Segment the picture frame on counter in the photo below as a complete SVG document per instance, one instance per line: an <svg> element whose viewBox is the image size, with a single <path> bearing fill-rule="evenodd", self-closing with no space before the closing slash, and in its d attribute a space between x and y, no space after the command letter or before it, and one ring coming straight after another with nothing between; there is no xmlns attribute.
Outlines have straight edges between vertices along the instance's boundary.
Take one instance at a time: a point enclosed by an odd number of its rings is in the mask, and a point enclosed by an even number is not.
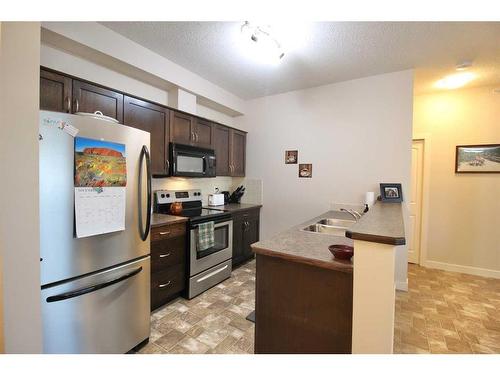
<svg viewBox="0 0 500 375"><path fill-rule="evenodd" d="M286 150L285 153L285 164L297 164L298 162L298 150Z"/></svg>
<svg viewBox="0 0 500 375"><path fill-rule="evenodd" d="M389 202L398 203L403 202L403 196L402 187L401 183L380 183L380 194L382 202Z"/></svg>
<svg viewBox="0 0 500 375"><path fill-rule="evenodd" d="M500 173L500 144L484 144L482 145L460 145L456 146L455 165L455 173Z"/></svg>

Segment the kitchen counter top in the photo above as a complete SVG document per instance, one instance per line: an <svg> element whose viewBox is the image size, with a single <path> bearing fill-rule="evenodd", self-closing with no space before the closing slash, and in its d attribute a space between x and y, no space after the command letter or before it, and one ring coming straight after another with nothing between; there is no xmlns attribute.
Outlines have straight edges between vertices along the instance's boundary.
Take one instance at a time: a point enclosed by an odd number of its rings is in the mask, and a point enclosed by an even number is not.
<svg viewBox="0 0 500 375"><path fill-rule="evenodd" d="M153 213L152 215L151 222L151 227L155 227L159 226L186 222L188 219L184 217L170 215L164 214Z"/></svg>
<svg viewBox="0 0 500 375"><path fill-rule="evenodd" d="M364 216L346 232L346 236L352 239L392 245L402 245L406 244L402 211L402 205L399 203L392 203L376 202Z"/></svg>
<svg viewBox="0 0 500 375"><path fill-rule="evenodd" d="M349 238L323 233L306 232L301 230L311 224L313 224L323 218L346 218L345 214L337 211L329 211L306 222L278 234L270 239L254 243L251 247L256 254L266 255L299 262L316 266L348 273L352 273L353 266L352 261L336 260L327 247L331 245L336 244L353 245L353 241Z"/></svg>
<svg viewBox="0 0 500 375"><path fill-rule="evenodd" d="M216 210L219 210L229 212L236 212L249 209L262 207L262 205L258 204L231 203L226 205L218 206L204 206L204 207Z"/></svg>

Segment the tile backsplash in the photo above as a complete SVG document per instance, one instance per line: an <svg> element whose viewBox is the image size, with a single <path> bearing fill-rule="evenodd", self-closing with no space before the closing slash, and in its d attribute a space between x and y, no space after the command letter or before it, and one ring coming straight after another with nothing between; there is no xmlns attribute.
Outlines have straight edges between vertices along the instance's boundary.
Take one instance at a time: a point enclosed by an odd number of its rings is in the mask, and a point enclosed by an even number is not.
<svg viewBox="0 0 500 375"><path fill-rule="evenodd" d="M153 190L165 190L200 189L202 192L204 206L208 204L208 194L214 193L217 187L221 191L226 191L233 192L239 185L244 185L246 189L243 197L242 198L242 203L246 203L261 204L262 200L262 180L242 178L230 177L202 178L195 178L169 177L168 178L152 179L152 186Z"/></svg>

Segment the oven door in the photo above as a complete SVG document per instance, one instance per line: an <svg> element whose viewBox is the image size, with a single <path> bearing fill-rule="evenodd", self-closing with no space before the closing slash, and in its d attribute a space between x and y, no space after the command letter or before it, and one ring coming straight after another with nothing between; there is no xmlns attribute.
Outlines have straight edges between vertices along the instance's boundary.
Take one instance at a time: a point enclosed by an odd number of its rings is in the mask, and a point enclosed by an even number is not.
<svg viewBox="0 0 500 375"><path fill-rule="evenodd" d="M193 276L210 268L232 258L233 236L233 224L232 219L220 222L215 222L214 229L215 245L208 249L202 251L198 251L198 230L196 225L193 225L190 230L190 276Z"/></svg>
<svg viewBox="0 0 500 375"><path fill-rule="evenodd" d="M216 163L215 155L213 150L206 149L190 146L171 143L170 146L171 165L172 167L170 172L172 176L186 177L215 177L215 161Z"/></svg>

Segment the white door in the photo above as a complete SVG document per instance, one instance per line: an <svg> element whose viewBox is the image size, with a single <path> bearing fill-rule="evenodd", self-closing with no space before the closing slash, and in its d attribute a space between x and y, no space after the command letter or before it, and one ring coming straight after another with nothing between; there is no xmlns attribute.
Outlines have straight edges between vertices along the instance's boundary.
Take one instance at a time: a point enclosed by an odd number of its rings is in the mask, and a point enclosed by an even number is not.
<svg viewBox="0 0 500 375"><path fill-rule="evenodd" d="M411 180L409 208L410 216L410 227L408 251L408 262L419 264L421 236L422 197L423 175L423 170L424 140L414 140L412 144L412 157Z"/></svg>

